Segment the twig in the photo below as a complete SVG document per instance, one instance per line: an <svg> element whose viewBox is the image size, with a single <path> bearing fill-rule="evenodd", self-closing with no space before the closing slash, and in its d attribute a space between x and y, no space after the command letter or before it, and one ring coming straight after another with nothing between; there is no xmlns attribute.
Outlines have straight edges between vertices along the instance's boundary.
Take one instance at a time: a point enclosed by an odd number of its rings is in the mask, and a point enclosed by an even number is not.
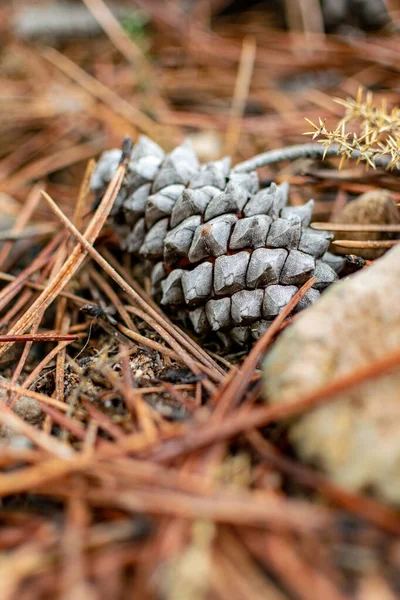
<svg viewBox="0 0 400 600"><path fill-rule="evenodd" d="M400 240L365 241L349 240L336 240L332 242L332 244L339 247L359 249L386 249L391 248L396 245L400 243Z"/></svg>
<svg viewBox="0 0 400 600"><path fill-rule="evenodd" d="M294 145L279 149L273 150L257 155L246 161L237 164L233 170L237 172L248 172L261 167L283 161L292 161L300 159L312 158L313 159L328 157L337 157L340 149L339 145L334 144L327 148L318 144L309 143L309 144ZM387 169L391 161L391 156L379 156L373 160L375 167ZM349 158L356 160L363 160L361 153L357 150L353 150ZM392 172L398 173L400 169L396 167Z"/></svg>
<svg viewBox="0 0 400 600"><path fill-rule="evenodd" d="M310 227L316 230L330 231L335 232L337 231L342 232L389 232L400 233L400 225L390 224L391 225L381 224L354 224L342 223L320 222L315 222L310 224Z"/></svg>

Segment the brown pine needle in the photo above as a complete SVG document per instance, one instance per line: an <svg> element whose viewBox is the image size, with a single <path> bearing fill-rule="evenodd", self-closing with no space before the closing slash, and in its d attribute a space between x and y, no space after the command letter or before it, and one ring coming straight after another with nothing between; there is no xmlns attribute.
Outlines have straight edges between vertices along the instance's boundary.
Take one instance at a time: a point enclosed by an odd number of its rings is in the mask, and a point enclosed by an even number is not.
<svg viewBox="0 0 400 600"><path fill-rule="evenodd" d="M345 232L387 232L400 233L400 225L394 224L386 225L388 224L354 224L342 223L320 222L314 222L310 224L310 228L317 230L322 230L336 232L336 231Z"/></svg>
<svg viewBox="0 0 400 600"><path fill-rule="evenodd" d="M38 315L44 311L55 299L68 283L84 260L87 254L86 249L79 242L74 248L68 258L59 271L53 278L30 308L11 329L8 333L10 335L16 335L23 334L35 321ZM90 247L97 237L101 230L111 210L123 179L126 167L120 164L99 206L84 233L81 237ZM8 342L0 347L0 357L13 345L13 342Z"/></svg>
<svg viewBox="0 0 400 600"><path fill-rule="evenodd" d="M71 334L57 334L45 333L41 334L40 333L36 334L10 335L0 335L0 343L12 342L19 343L24 343L28 341L33 342L40 342L63 341L75 341L79 339L79 336Z"/></svg>
<svg viewBox="0 0 400 600"><path fill-rule="evenodd" d="M0 388L5 389L9 391L14 392L19 396L25 396L36 400L42 404L48 406L52 406L64 412L68 412L68 405L63 402L57 400L49 397L45 395L26 388L15 384L10 383L2 378L0 378Z"/></svg>
<svg viewBox="0 0 400 600"><path fill-rule="evenodd" d="M181 334L146 303L142 299L129 285L93 247L90 241L83 236L74 226L58 207L48 194L43 192L43 197L46 201L55 215L61 220L68 230L76 238L86 251L100 266L121 288L130 298L135 303L142 307L156 322L161 324L164 337L186 365L196 375L200 375L201 371L195 362L184 348L188 346L185 339ZM210 380L204 379L204 385L209 392L214 392L214 386ZM194 352L199 355L200 361L204 361L202 352ZM191 344L188 348L193 352L193 346ZM207 357L207 365L211 359Z"/></svg>
<svg viewBox="0 0 400 600"><path fill-rule="evenodd" d="M161 136L158 124L153 121L138 109L122 98L114 91L87 73L65 55L52 48L49 47L42 50L42 54L45 59L59 69L84 89L92 96L100 100L107 105L117 114L121 116L140 130L151 137L156 141L160 141Z"/></svg>
<svg viewBox="0 0 400 600"><path fill-rule="evenodd" d="M393 240L371 241L342 240L336 240L332 242L332 244L339 247L357 249L386 249L391 248L400 243L400 240Z"/></svg>

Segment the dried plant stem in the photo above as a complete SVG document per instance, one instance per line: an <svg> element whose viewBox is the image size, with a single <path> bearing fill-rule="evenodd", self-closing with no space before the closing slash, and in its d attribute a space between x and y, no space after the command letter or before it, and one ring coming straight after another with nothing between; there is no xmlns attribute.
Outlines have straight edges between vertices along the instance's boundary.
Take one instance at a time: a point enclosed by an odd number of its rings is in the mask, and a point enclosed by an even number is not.
<svg viewBox="0 0 400 600"><path fill-rule="evenodd" d="M53 224L37 224L26 228L21 231L17 232L9 230L4 231L0 233L0 241L14 242L19 240L43 236L53 233L57 230L57 226Z"/></svg>
<svg viewBox="0 0 400 600"><path fill-rule="evenodd" d="M63 411L67 411L68 407L65 403L49 397L37 392L33 391L12 383L8 382L2 378L0 378L0 388L6 389L8 391L14 392L20 396L25 396L36 400L42 404L52 406L58 409Z"/></svg>
<svg viewBox="0 0 400 600"><path fill-rule="evenodd" d="M62 292L58 296L69 299L76 304L81 305L87 304L87 300L83 298L68 292ZM35 282L29 281L24 281L22 285L34 290L41 291L46 290L46 285ZM10 282L10 283L14 282L18 279L17 276L14 276L7 273L0 272L0 280Z"/></svg>
<svg viewBox="0 0 400 600"><path fill-rule="evenodd" d="M127 310L140 318L146 322L160 335L167 341L171 344L169 332L163 327L154 319L143 311L135 307L127 306ZM210 373L211 373L210 377L216 382L220 382L224 375L219 372L220 371L216 372L213 368L210 360L206 365L202 360L204 367L208 368Z"/></svg>
<svg viewBox="0 0 400 600"><path fill-rule="evenodd" d="M67 342L61 342L56 346L38 363L34 369L28 376L24 381L20 387L24 389L28 389L33 382L39 377L41 372L52 359L70 343L69 341Z"/></svg>
<svg viewBox="0 0 400 600"><path fill-rule="evenodd" d="M96 165L96 161L94 159L90 159L86 167L85 173L79 188L78 198L75 206L74 213L72 221L77 228L77 230L81 228L83 218L84 210L84 206L89 196L90 192L90 183L91 177Z"/></svg>
<svg viewBox="0 0 400 600"><path fill-rule="evenodd" d="M400 243L400 240L392 240L370 241L344 240L336 240L331 243L338 247L350 248L357 249L386 249L391 248L396 245Z"/></svg>
<svg viewBox="0 0 400 600"><path fill-rule="evenodd" d="M160 140L159 126L138 109L122 98L111 89L87 73L67 57L51 47L42 50L43 57L80 85L92 96L100 100L113 109L113 111L121 116L140 130L156 140Z"/></svg>
<svg viewBox="0 0 400 600"><path fill-rule="evenodd" d="M172 350L134 331L129 329L121 324L118 324L118 330L130 339L142 345L158 352L174 360L179 361L179 355Z"/></svg>
<svg viewBox="0 0 400 600"><path fill-rule="evenodd" d="M176 331L179 336L184 339L186 348L196 357L205 365L222 375L226 375L224 371L213 359L210 355L206 352L186 333L182 330L177 328L168 318L150 296L148 296L136 281L130 276L129 272L120 265L112 254L104 247L103 253L105 257L110 264L125 280L136 293L141 297L144 302L143 306L150 306L160 317L160 324L164 324L165 329ZM146 321L152 326L148 316ZM133 306L129 309L133 312ZM199 357L202 357L201 361Z"/></svg>
<svg viewBox="0 0 400 600"><path fill-rule="evenodd" d="M296 398L283 404L270 405L260 408L255 408L250 412L244 409L236 412L232 415L227 415L223 421L218 421L205 427L200 428L179 440L168 441L161 445L151 457L160 462L168 462L188 453L199 449L209 444L225 440L241 433L301 414L324 402L335 400L337 394L389 372L400 364L400 349L387 354L379 360L367 365L358 368L347 374L340 377L333 381L321 386L302 398Z"/></svg>
<svg viewBox="0 0 400 600"><path fill-rule="evenodd" d="M79 143L68 148L57 151L50 155L32 162L21 168L4 183L3 187L8 193L13 192L22 188L30 181L34 179L41 178L48 174L62 169L82 161L86 161L104 149L104 136L98 136L90 141Z"/></svg>
<svg viewBox="0 0 400 600"><path fill-rule="evenodd" d="M290 146L284 148L273 150L257 155L246 161L237 164L233 170L236 172L248 172L261 167L283 161L292 161L300 159L312 158L314 159L328 157L337 157L341 147L337 144L333 144L329 147L325 147L316 143L303 144ZM373 159L375 167L387 169L391 161L391 156L379 156ZM351 154L350 158L356 160L363 160L361 154L358 150L354 150ZM400 169L394 168L393 171L398 173Z"/></svg>
<svg viewBox="0 0 400 600"><path fill-rule="evenodd" d="M56 216L62 221L70 233L72 233L86 251L100 266L121 288L129 297L133 301L143 308L152 318L164 328L164 336L168 335L168 341L174 351L178 353L183 361L192 371L195 375L200 375L201 371L193 360L182 346L187 346L186 341L175 328L169 326L168 322L161 318L159 314L146 304L142 299L93 247L89 240L84 237L73 225L57 206L48 194L43 191L43 196ZM204 380L204 385L209 392L214 392L214 385L208 380ZM200 352L199 360L204 361L203 356ZM207 363L212 359L208 358ZM189 349L193 352L193 348Z"/></svg>
<svg viewBox="0 0 400 600"><path fill-rule="evenodd" d="M52 436L47 435L27 423L4 404L0 404L0 423L16 431L21 433L31 440L36 445L40 448L58 457L59 458L68 459L72 457L74 453L71 447L64 444ZM1 477L0 475L0 489L1 487Z"/></svg>
<svg viewBox="0 0 400 600"><path fill-rule="evenodd" d="M130 330L134 332L139 333L133 321L124 306L118 295L106 281L104 277L93 268L90 268L90 276L96 283L99 287L108 297L117 310L120 316L124 322L126 326Z"/></svg>
<svg viewBox="0 0 400 600"><path fill-rule="evenodd" d="M46 309L54 300L66 285L82 263L87 254L87 248L78 243L60 270L49 283L45 290L40 295L30 308L21 318L8 333L12 335L24 333L28 327L34 323L39 313ZM120 164L97 210L83 235L78 234L90 247L97 237L106 220L115 200L125 173L125 166ZM0 347L0 356L2 356L13 344L10 342Z"/></svg>
<svg viewBox="0 0 400 600"><path fill-rule="evenodd" d="M121 53L132 65L138 74L138 78L143 88L143 93L148 95L150 101L153 94L151 90L156 88L157 92L157 99L161 109L164 111L168 111L167 105L157 87L159 86L159 75L153 68L152 64L146 57L138 44L130 37L126 33L118 20L103 0L83 0L84 3L115 46ZM151 84L149 87L149 80Z"/></svg>
<svg viewBox="0 0 400 600"><path fill-rule="evenodd" d="M341 223L319 222L310 223L310 227L316 230L328 231L337 232L335 231L344 232L387 232L400 233L400 225L396 225L392 224L391 225L381 224L355 224Z"/></svg>
<svg viewBox="0 0 400 600"><path fill-rule="evenodd" d="M148 75L154 76L151 65L138 45L127 35L117 19L108 7L103 0L82 0L87 8L92 14L103 30L125 58L143 72L147 72Z"/></svg>
<svg viewBox="0 0 400 600"><path fill-rule="evenodd" d="M0 343L5 343L11 341L18 343L24 343L28 341L35 342L41 342L64 341L75 341L80 338L76 335L68 334L46 333L42 334L38 333L38 334L11 335L0 335Z"/></svg>
<svg viewBox="0 0 400 600"><path fill-rule="evenodd" d="M136 489L132 491L118 490L118 494L113 490L104 489L98 492L94 490L88 490L86 497L89 502L97 506L108 505L113 505L125 510L136 512L144 509L151 514L180 516L190 519L210 519L219 522L240 524L250 526L276 527L281 530L285 529L300 532L320 531L331 524L329 513L321 507L310 509L305 502L303 503L280 499L278 503L276 498L263 498L258 501L250 500L250 496L244 493L233 495L223 494L204 496L179 492L172 490L166 490L160 495L160 491L156 489Z"/></svg>
<svg viewBox="0 0 400 600"><path fill-rule="evenodd" d="M3 310L8 304L24 286L30 277L45 266L49 261L52 253L59 244L65 235L64 232L60 232L60 234L56 235L31 263L16 277L11 280L10 284L1 290L0 295L0 310Z"/></svg>
<svg viewBox="0 0 400 600"><path fill-rule="evenodd" d="M375 500L347 490L337 486L321 473L308 467L298 463L281 455L274 445L263 437L260 432L254 430L245 435L254 448L268 463L282 472L291 476L297 481L303 485L313 488L323 495L327 497L341 507L362 515L367 520L390 531L393 529L393 523L397 523L398 517L396 511L388 507L384 507Z"/></svg>

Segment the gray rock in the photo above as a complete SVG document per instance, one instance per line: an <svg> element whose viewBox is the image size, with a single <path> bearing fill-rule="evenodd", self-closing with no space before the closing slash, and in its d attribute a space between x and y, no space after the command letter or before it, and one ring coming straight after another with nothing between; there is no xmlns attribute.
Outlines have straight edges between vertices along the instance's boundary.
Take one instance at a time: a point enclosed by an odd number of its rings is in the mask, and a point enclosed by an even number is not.
<svg viewBox="0 0 400 600"><path fill-rule="evenodd" d="M331 286L314 306L299 314L293 324L283 332L268 354L264 366L264 383L265 397L271 402L290 403L312 392L318 387L332 382L358 368L372 364L400 347L400 247L397 246L369 267ZM353 491L371 491L385 501L400 505L400 394L400 371L398 367L380 376L353 387L299 417L290 427L289 435L302 459L320 465L338 485Z"/></svg>

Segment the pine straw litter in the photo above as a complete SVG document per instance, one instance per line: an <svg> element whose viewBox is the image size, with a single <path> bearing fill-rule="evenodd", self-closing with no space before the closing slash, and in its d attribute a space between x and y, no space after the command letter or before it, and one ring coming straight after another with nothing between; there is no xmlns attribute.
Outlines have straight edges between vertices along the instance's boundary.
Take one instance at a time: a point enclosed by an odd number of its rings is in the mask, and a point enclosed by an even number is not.
<svg viewBox="0 0 400 600"><path fill-rule="evenodd" d="M142 132L171 147L187 133L207 132L240 161L265 150L301 142L305 115L316 120L321 110L336 120L340 115L330 96L355 94L360 84L379 87L391 102L398 79L396 39L375 37L368 43L306 34L311 51L302 50L303 33L277 31L264 19L250 17L246 26L232 18L210 32L206 18L182 29L177 12L163 11L159 2L145 5L158 32L153 43L158 62L147 72L150 84L142 90L145 58L128 37L116 48L107 38L97 40L96 59L89 43L71 42L61 49L30 46L9 36L7 59L2 59L0 79L8 91L1 99L8 118L1 118L0 198L13 218L0 247L0 321L0 389L6 396L0 407L3 442L0 451L0 597L5 600L51 598L248 598L295 599L396 598L400 588L400 518L397 511L371 498L345 491L294 458L285 434L286 421L322 402L335 402L335 395L400 366L399 351L284 406L261 403L259 361L289 321L287 317L315 280L308 281L247 355L221 355L220 348L200 344L169 320L149 296L149 282L116 247L106 221L126 171L123 160L99 206L92 212L87 184L95 163L86 161L120 142L124 135ZM400 198L398 178L381 170L370 174L353 165L340 172L304 158L300 165L263 167L263 176L291 182L293 202L301 203L311 188L317 199L318 218L326 221L353 195L381 185ZM318 80L310 85L295 78L306 72L322 72L330 67L335 83L322 90ZM16 408L22 397L30 399L42 412L37 422L20 416ZM119 25L102 12L104 29L113 43ZM100 0L84 2L96 13L103 8ZM241 45L244 28L252 32ZM132 62L140 67L132 75Z"/></svg>

